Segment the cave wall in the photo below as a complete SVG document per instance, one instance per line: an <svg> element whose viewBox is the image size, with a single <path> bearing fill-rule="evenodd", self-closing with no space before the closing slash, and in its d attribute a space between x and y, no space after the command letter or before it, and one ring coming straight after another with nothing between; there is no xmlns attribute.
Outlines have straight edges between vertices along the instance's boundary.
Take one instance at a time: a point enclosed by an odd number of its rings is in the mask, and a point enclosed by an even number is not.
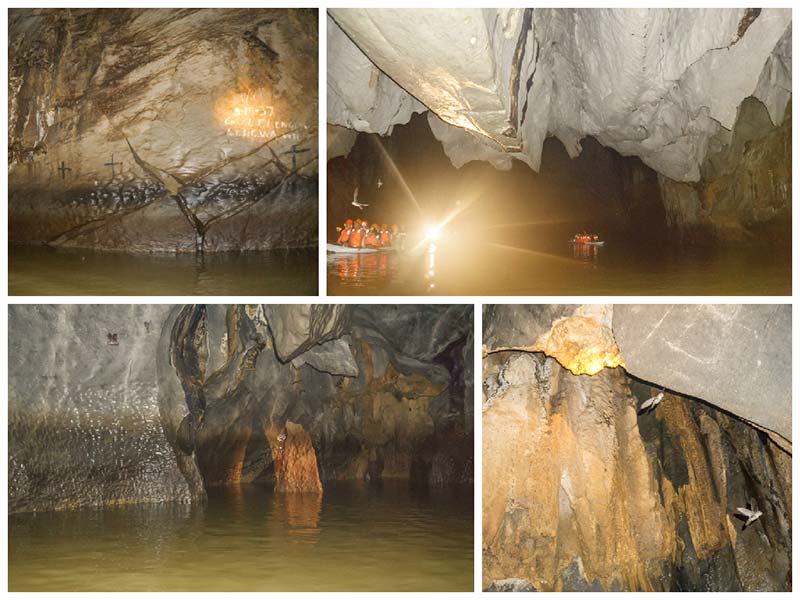
<svg viewBox="0 0 800 600"><path fill-rule="evenodd" d="M329 10L329 36L354 43L372 63L360 73L329 50L328 124L335 129L327 159L351 152L354 138L344 131L374 131L384 136L409 119L408 97L421 101L431 130L453 165L459 168L471 161L485 161L497 169L510 170L515 158L537 171L543 168L545 141L555 136L573 159L583 154L594 140L625 157L635 156L658 174L660 205L649 202L655 196L637 195L644 173L622 171L632 201L618 211L621 222L630 214L669 224L674 242L761 241L788 243L791 236L791 11L787 9L568 9L335 9ZM401 87L383 95L377 83L384 74ZM344 54L352 61L356 51L350 45ZM348 108L360 103L356 119ZM657 243L667 237L656 232Z"/></svg>
<svg viewBox="0 0 800 600"><path fill-rule="evenodd" d="M13 243L35 243L142 252L179 252L196 250L195 226L184 216L187 210L207 226L205 251L257 250L316 246L317 200L317 10L308 9L10 9L9 14L9 240ZM291 155L293 145L304 153Z"/></svg>
<svg viewBox="0 0 800 600"><path fill-rule="evenodd" d="M792 194L791 139L791 102L787 107L779 126L773 126L767 107L757 99L750 97L741 104L733 132L725 132L728 143L713 139L710 144L715 148L706 157L701 181L694 184L677 182L665 176L659 176L659 184L669 226L681 239L692 242L731 241L791 243L791 200Z"/></svg>
<svg viewBox="0 0 800 600"><path fill-rule="evenodd" d="M457 165L469 155L507 169L513 157L538 170L543 142L549 133L558 137L573 157L581 152L581 139L588 135L626 155L635 155L660 173L677 181L698 181L709 139L722 128L732 130L740 101L753 94L770 105L774 123L779 123L791 84L791 50L785 39L791 23L791 11L784 9L331 9L330 13L337 24L379 69L432 111L432 127ZM334 81L353 74L330 57L329 72ZM389 129L394 120L384 111L376 114L375 132ZM330 111L328 122L347 127L343 112ZM360 86L334 88L343 96L359 95Z"/></svg>
<svg viewBox="0 0 800 600"><path fill-rule="evenodd" d="M484 358L483 455L483 588L531 587L538 591L750 591L791 590L791 457L759 431L719 410L669 393L654 411L637 414L639 404L659 390L630 379L622 369L606 369L593 376L574 376L554 359L538 354L507 350ZM732 514L750 501L765 515L747 529Z"/></svg>
<svg viewBox="0 0 800 600"><path fill-rule="evenodd" d="M162 432L156 372L156 358L160 331L170 307L155 305L118 306L114 305L10 305L9 310L9 381L8 396L9 476L9 513L70 508L85 505L106 505L152 501L189 501L192 490L177 466L175 453Z"/></svg>
<svg viewBox="0 0 800 600"><path fill-rule="evenodd" d="M575 374L596 372L604 366L623 366L633 376L660 384L677 393L698 398L751 423L770 433L782 447L791 447L791 308L787 305L484 305L484 355L504 349L546 352Z"/></svg>
<svg viewBox="0 0 800 600"><path fill-rule="evenodd" d="M779 442L790 447L792 438L792 359L791 340L792 318L790 305L728 305L615 305L613 319L613 332L628 371L636 377L662 384L675 391L702 399L755 424L779 438Z"/></svg>
<svg viewBox="0 0 800 600"><path fill-rule="evenodd" d="M386 478L400 478L424 487L472 483L472 372L472 305L448 306L257 305L118 306L17 306L10 312L9 417L9 497L11 513L138 502L191 501L201 499L209 488L255 482L272 485L276 491L315 492L337 480L356 479L377 483Z"/></svg>

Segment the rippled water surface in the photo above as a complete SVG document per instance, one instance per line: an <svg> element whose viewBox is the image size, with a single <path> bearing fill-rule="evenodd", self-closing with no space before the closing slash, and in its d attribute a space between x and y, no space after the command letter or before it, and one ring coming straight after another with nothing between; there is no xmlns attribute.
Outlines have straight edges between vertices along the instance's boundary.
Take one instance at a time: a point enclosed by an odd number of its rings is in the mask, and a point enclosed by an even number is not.
<svg viewBox="0 0 800 600"><path fill-rule="evenodd" d="M252 485L212 495L205 506L168 504L9 516L9 590L80 590L137 591L170 590L364 591L473 590L473 493L471 488L433 492L411 492L405 483L387 482L380 490L357 484L339 484L327 490L324 496L273 494L268 488Z"/></svg>
<svg viewBox="0 0 800 600"><path fill-rule="evenodd" d="M603 247L575 246L567 242L571 235L566 229L555 235L544 235L537 228L510 228L491 238L450 236L441 241L434 250L427 246L404 253L386 253L355 256L328 254L327 263L328 292L335 295L401 295L405 294L468 295L791 295L791 254L789 249L758 246L701 247L662 243L637 243L624 239L608 239Z"/></svg>
<svg viewBox="0 0 800 600"><path fill-rule="evenodd" d="M144 255L69 249L65 250L26 246L9 246L9 294L14 295L316 295L318 284L318 253L316 249L285 251L207 254L202 261L191 255Z"/></svg>

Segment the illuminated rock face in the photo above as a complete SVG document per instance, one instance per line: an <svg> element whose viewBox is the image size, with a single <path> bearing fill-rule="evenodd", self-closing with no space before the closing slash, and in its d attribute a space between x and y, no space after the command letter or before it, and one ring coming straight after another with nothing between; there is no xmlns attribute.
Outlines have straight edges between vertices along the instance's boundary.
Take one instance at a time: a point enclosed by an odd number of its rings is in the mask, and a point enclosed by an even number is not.
<svg viewBox="0 0 800 600"><path fill-rule="evenodd" d="M622 369L605 369L593 376L575 376L551 358L513 350L486 355L483 365L483 588L532 587L538 591L701 590L705 591L791 590L791 457L755 428L712 407L668 393L654 411L639 414L639 405L659 390L629 378ZM734 515L736 508L751 502L766 516L746 529ZM488 327L505 323L483 320Z"/></svg>
<svg viewBox="0 0 800 600"><path fill-rule="evenodd" d="M790 82L791 51L782 40L791 20L790 10L706 9L418 9L331 9L337 24L351 37L372 62L448 124L462 128L461 142L468 143L470 131L488 146L503 149L538 170L543 140L549 133L557 136L572 154L580 153L580 139L588 134L625 155L635 154L657 171L677 181L698 181L709 138L722 127L732 129L740 102L752 94L768 102L775 125L782 121ZM334 83L340 75L334 58L329 65ZM458 135L445 140L446 148L459 146ZM334 111L330 122L345 125ZM337 88L342 96L348 89Z"/></svg>
<svg viewBox="0 0 800 600"><path fill-rule="evenodd" d="M148 252L195 251L195 223L190 223L176 198L204 225L204 250L257 250L315 245L317 204L317 10L231 9L195 10L152 9L76 10L23 10L11 10L9 29L9 233L11 242L50 242L56 245Z"/></svg>
<svg viewBox="0 0 800 600"><path fill-rule="evenodd" d="M661 176L662 198L669 225L687 240L788 238L791 202L790 125L783 125L791 98L791 12L787 9L535 9L331 9L330 37L351 39L382 73L352 69L352 47L341 64L329 48L328 123L384 135L395 125L409 120L398 90L384 94L374 82L387 75L428 110L429 127L456 168L479 159L499 169L510 169L514 158L539 171L545 138L555 136L573 158L582 152L583 139L589 136L625 156L636 156ZM755 129L743 101L759 103L766 117ZM339 135L327 158L350 151ZM362 101L357 126L348 107ZM742 134L754 142L744 151Z"/></svg>
<svg viewBox="0 0 800 600"><path fill-rule="evenodd" d="M266 434L269 440L275 471L275 490L279 492L302 493L322 493L322 485L320 481L316 455L312 444L310 435L300 425L288 421L283 432L276 434L274 430L268 430Z"/></svg>
<svg viewBox="0 0 800 600"><path fill-rule="evenodd" d="M17 306L10 316L13 353L9 390L9 501L12 512L111 504L198 499L210 488L257 481L272 484L278 492L316 492L332 480L400 478L425 487L472 483L472 306L343 306L189 305L171 307Z"/></svg>
<svg viewBox="0 0 800 600"><path fill-rule="evenodd" d="M611 317L614 311L610 305L585 305L576 307L573 314L555 320L550 329L541 334L532 345L525 347L508 347L504 346L492 348L491 352L506 351L512 349L523 350L529 352L541 352L550 357L556 358L560 364L576 375L586 374L593 375L605 368L611 368L623 365L623 361L611 330Z"/></svg>
<svg viewBox="0 0 800 600"><path fill-rule="evenodd" d="M700 398L773 434L782 446L791 445L791 311L785 306L689 305L485 305L484 310L484 355L511 350L542 352L576 374L596 373L604 366L622 366L634 376L663 386L678 393Z"/></svg>
<svg viewBox="0 0 800 600"><path fill-rule="evenodd" d="M366 56L335 23L329 16L327 22L327 32L328 55L335 58L338 77L334 78L329 77L327 83L328 111L337 117L330 123L353 130L387 135L395 124L407 123L413 113L428 110L422 104L410 95L373 64ZM340 152L346 154L343 147L336 155Z"/></svg>

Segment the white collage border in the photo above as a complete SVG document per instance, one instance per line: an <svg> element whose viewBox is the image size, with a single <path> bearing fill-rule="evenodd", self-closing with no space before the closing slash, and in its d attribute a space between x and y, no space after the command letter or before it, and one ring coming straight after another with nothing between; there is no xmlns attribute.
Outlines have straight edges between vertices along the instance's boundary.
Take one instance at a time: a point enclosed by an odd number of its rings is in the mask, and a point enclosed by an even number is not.
<svg viewBox="0 0 800 600"><path fill-rule="evenodd" d="M304 2L239 1L234 5L242 8L281 7L319 8L319 208L319 229L320 253L318 269L319 295L315 297L285 296L274 297L234 296L8 296L8 214L7 170L2 172L3 207L0 211L0 229L3 241L0 250L4 272L1 284L4 316L0 320L0 362L2 409L2 459L0 467L3 488L0 499L5 517L2 523L4 538L0 560L5 595L17 596L7 592L8 578L8 430L8 304L129 304L133 303L174 304L202 301L207 303L262 302L293 304L312 302L354 304L473 304L475 327L474 344L475 402L474 495L474 592L437 593L435 597L469 597L481 590L482 551L481 542L482 429L479 409L482 405L482 308L484 304L590 304L594 303L651 304L681 303L686 304L792 304L792 354L798 356L796 293L793 286L792 296L566 296L439 296L355 297L326 295L326 261L323 241L327 232L325 195L327 188L326 170L321 161L326 155L326 67L327 63L326 8L387 6L407 8L524 7L615 7L620 8L749 7L754 5L743 0L690 2L607 1L603 2L517 1L504 2L464 0L460 2L378 2L326 0L312 0ZM47 2L6 0L2 14L2 51L4 62L3 108L7 124L8 96L8 8L35 7L71 8L84 7L195 7L212 8L224 5L220 0L173 0L160 6L151 1L134 0L112 3L107 0L66 2L56 1ZM792 281L796 282L797 267L800 257L798 243L798 218L795 210L792 216ZM300 598L350 598L352 593L320 593L298 592L290 595ZM368 597L432 597L431 592L399 593L367 593ZM792 412L797 408L798 382L797 368L792 371ZM794 2L781 0L758 5L793 8ZM583 598L586 593L560 592L558 598ZM167 592L155 592L141 595L148 598L167 597ZM792 157L792 178L797 174L797 159ZM797 131L792 129L792 147L796 146ZM797 572L798 559L793 552L793 571ZM258 595L283 596L288 594L263 592ZM45 593L42 597L55 597L63 594ZM796 46L797 34L793 32L792 47ZM211 557L198 557L198 568L202 568L202 559ZM797 475L797 465L793 464L793 480ZM223 597L224 593L211 593L215 597ZM642 593L628 593L626 599ZM698 591L689 595L705 596ZM189 592L176 595L190 597ZM793 366L800 364L795 358Z"/></svg>

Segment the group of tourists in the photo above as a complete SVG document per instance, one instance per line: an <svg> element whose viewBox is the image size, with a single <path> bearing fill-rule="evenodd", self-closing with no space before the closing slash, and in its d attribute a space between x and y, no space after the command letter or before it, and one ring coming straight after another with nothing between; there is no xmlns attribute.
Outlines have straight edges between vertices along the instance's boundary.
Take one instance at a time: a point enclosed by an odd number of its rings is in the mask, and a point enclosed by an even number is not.
<svg viewBox="0 0 800 600"><path fill-rule="evenodd" d="M596 234L591 234L583 232L581 233L575 234L573 238L573 242L578 243L585 243L598 242L600 237Z"/></svg>
<svg viewBox="0 0 800 600"><path fill-rule="evenodd" d="M390 247L397 243L403 235L396 224L391 225L391 230L388 225L370 224L365 220L359 218L354 221L350 219L346 220L343 227L335 228L339 234L336 243L340 245L355 248L375 248Z"/></svg>

